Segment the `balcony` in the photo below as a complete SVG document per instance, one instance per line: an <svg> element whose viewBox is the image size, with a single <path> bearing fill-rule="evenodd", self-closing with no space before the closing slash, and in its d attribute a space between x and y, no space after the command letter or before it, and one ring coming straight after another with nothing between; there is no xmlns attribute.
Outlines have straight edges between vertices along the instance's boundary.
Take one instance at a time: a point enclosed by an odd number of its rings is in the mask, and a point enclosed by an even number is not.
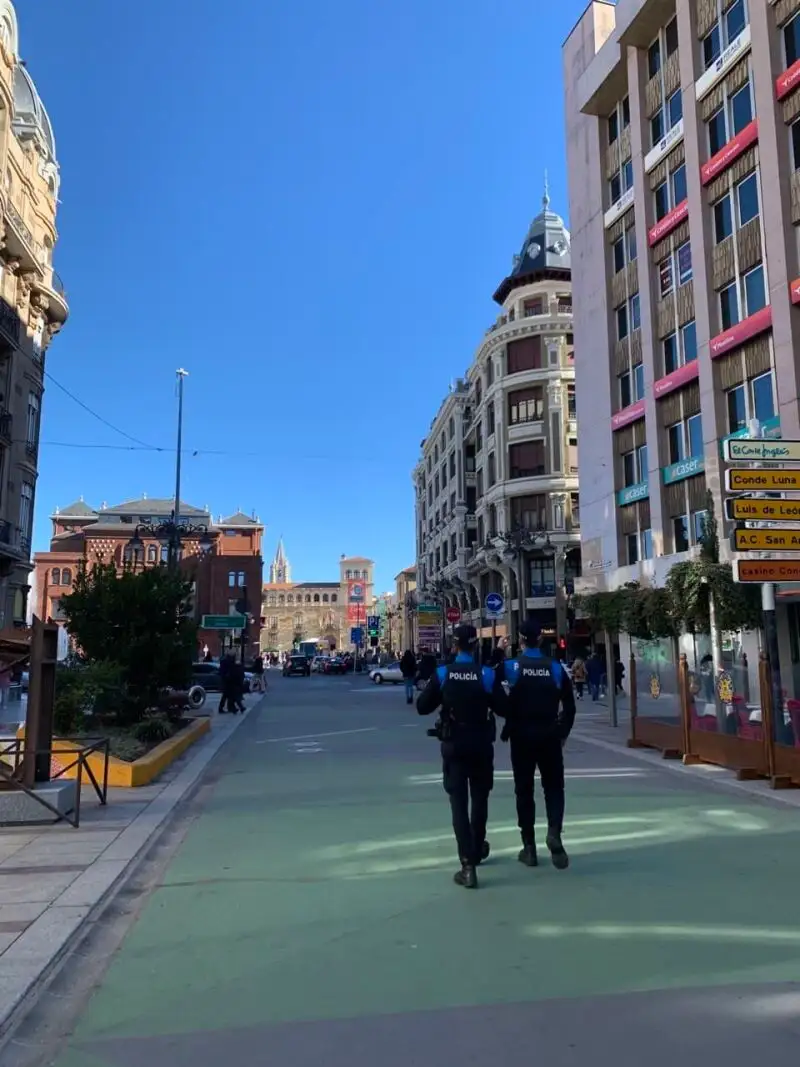
<svg viewBox="0 0 800 1067"><path fill-rule="evenodd" d="M30 557L31 540L29 536L24 535L20 529L5 521L0 521L0 554L10 555L16 558Z"/></svg>
<svg viewBox="0 0 800 1067"><path fill-rule="evenodd" d="M519 467L512 467L510 471L510 478L513 480L525 478L538 477L544 476L546 472L544 463L535 466L523 468Z"/></svg>
<svg viewBox="0 0 800 1067"><path fill-rule="evenodd" d="M40 268L40 259L39 250L31 231L25 222L19 210L9 199L6 204L6 214L11 226L6 230L7 250L11 257L19 260L23 271L35 270Z"/></svg>
<svg viewBox="0 0 800 1067"><path fill-rule="evenodd" d="M49 317L60 323L66 322L69 311L63 284L58 274L50 267L45 265L44 278L34 277L32 285L33 290L41 294L46 298Z"/></svg>

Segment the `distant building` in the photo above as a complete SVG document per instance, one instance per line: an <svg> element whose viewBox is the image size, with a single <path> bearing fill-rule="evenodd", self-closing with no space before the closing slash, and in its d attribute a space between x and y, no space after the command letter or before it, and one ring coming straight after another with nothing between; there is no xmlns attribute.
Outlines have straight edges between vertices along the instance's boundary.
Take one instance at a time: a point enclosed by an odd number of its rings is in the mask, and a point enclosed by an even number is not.
<svg viewBox="0 0 800 1067"><path fill-rule="evenodd" d="M42 618L63 621L60 598L70 592L81 568L99 562L113 563L116 567L136 569L155 566L167 562L167 546L157 536L143 532L142 527L156 527L172 518L173 500L142 498L95 510L81 499L51 515L53 530L49 551L34 554L36 614ZM247 632L248 644L258 644L260 627L259 592L262 582L261 544L264 528L257 518L240 513L214 521L208 509L181 503L180 522L196 528L193 536L183 539L180 566L195 581L194 608L198 623L204 615L225 615L235 613L244 604L252 619ZM207 646L213 655L220 654L223 638L229 643L234 635L226 630L199 630L199 650ZM208 552L200 551L204 530L212 544ZM131 542L138 531L140 544Z"/></svg>
<svg viewBox="0 0 800 1067"><path fill-rule="evenodd" d="M361 557L341 557L339 563L339 581L292 582L291 567L281 538L269 570L270 580L263 585L261 628L261 646L263 651L286 651L299 641L315 641L324 648L331 650L351 647L351 631L358 626L365 629L368 607L373 601L374 561Z"/></svg>
<svg viewBox="0 0 800 1067"><path fill-rule="evenodd" d="M416 643L413 624L414 616L416 581L417 573L416 566L411 566L401 571L395 578L396 587L395 592L395 600L398 612L397 633L395 647L401 651L416 648Z"/></svg>

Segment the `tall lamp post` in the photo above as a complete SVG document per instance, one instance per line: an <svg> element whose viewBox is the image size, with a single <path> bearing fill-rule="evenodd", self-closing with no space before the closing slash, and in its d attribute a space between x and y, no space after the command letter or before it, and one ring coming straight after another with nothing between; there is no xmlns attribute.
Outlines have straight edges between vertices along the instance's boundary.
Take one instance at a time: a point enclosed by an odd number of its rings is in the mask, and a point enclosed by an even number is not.
<svg viewBox="0 0 800 1067"><path fill-rule="evenodd" d="M534 530L522 525L516 525L510 530L497 535L505 547L504 555L514 560L518 591L518 606L516 630L516 641L519 642L519 630L526 617L527 590L524 575L524 552L533 550L540 545L545 555L554 556L556 551L550 540L549 532L538 530Z"/></svg>

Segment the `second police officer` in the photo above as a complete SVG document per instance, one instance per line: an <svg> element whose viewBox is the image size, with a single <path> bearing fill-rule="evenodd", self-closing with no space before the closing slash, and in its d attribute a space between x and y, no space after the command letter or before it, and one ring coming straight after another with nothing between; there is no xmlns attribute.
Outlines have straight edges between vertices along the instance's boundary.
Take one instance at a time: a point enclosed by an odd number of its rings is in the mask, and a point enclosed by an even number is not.
<svg viewBox="0 0 800 1067"><path fill-rule="evenodd" d="M495 724L492 710L503 693L495 688L495 673L491 668L478 666L473 657L478 634L473 626L463 625L455 630L457 653L453 662L438 668L417 700L417 710L423 716L441 709L440 721L435 734L440 738L443 767L443 785L450 799L453 825L461 866L454 876L454 882L466 888L477 889L476 867L489 856L489 845L486 839L489 795L493 787Z"/></svg>
<svg viewBox="0 0 800 1067"><path fill-rule="evenodd" d="M533 621L526 621L520 626L521 652L517 659L506 662L505 673L509 695L503 737L509 739L515 788L517 812L523 847L519 855L519 861L531 867L538 864L534 831L535 816L534 777L538 766L544 795L548 826L546 843L555 867L564 870L570 862L562 841L565 800L563 746L573 726L576 713L574 695L570 678L561 663L543 655L539 646L540 629Z"/></svg>

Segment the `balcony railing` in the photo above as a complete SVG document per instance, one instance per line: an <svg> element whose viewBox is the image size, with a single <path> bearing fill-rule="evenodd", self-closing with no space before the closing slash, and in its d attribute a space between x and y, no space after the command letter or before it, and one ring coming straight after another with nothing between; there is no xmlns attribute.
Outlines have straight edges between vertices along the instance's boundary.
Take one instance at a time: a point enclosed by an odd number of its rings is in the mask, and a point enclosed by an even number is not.
<svg viewBox="0 0 800 1067"><path fill-rule="evenodd" d="M571 314L573 309L572 301L559 300L557 304L557 310L559 314Z"/></svg>
<svg viewBox="0 0 800 1067"><path fill-rule="evenodd" d="M54 269L52 272L52 289L61 296L65 296L65 292L62 280Z"/></svg>
<svg viewBox="0 0 800 1067"><path fill-rule="evenodd" d="M542 421L544 417L544 406L530 410L525 414L519 413L510 417L509 422L510 425L520 425Z"/></svg>
<svg viewBox="0 0 800 1067"><path fill-rule="evenodd" d="M36 247L32 233L24 221L20 213L13 203L9 201L7 204L7 212L13 224L19 233L32 250Z"/></svg>
<svg viewBox="0 0 800 1067"><path fill-rule="evenodd" d="M545 465L543 464L528 468L512 467L510 474L511 479L515 479L544 476L545 472Z"/></svg>

